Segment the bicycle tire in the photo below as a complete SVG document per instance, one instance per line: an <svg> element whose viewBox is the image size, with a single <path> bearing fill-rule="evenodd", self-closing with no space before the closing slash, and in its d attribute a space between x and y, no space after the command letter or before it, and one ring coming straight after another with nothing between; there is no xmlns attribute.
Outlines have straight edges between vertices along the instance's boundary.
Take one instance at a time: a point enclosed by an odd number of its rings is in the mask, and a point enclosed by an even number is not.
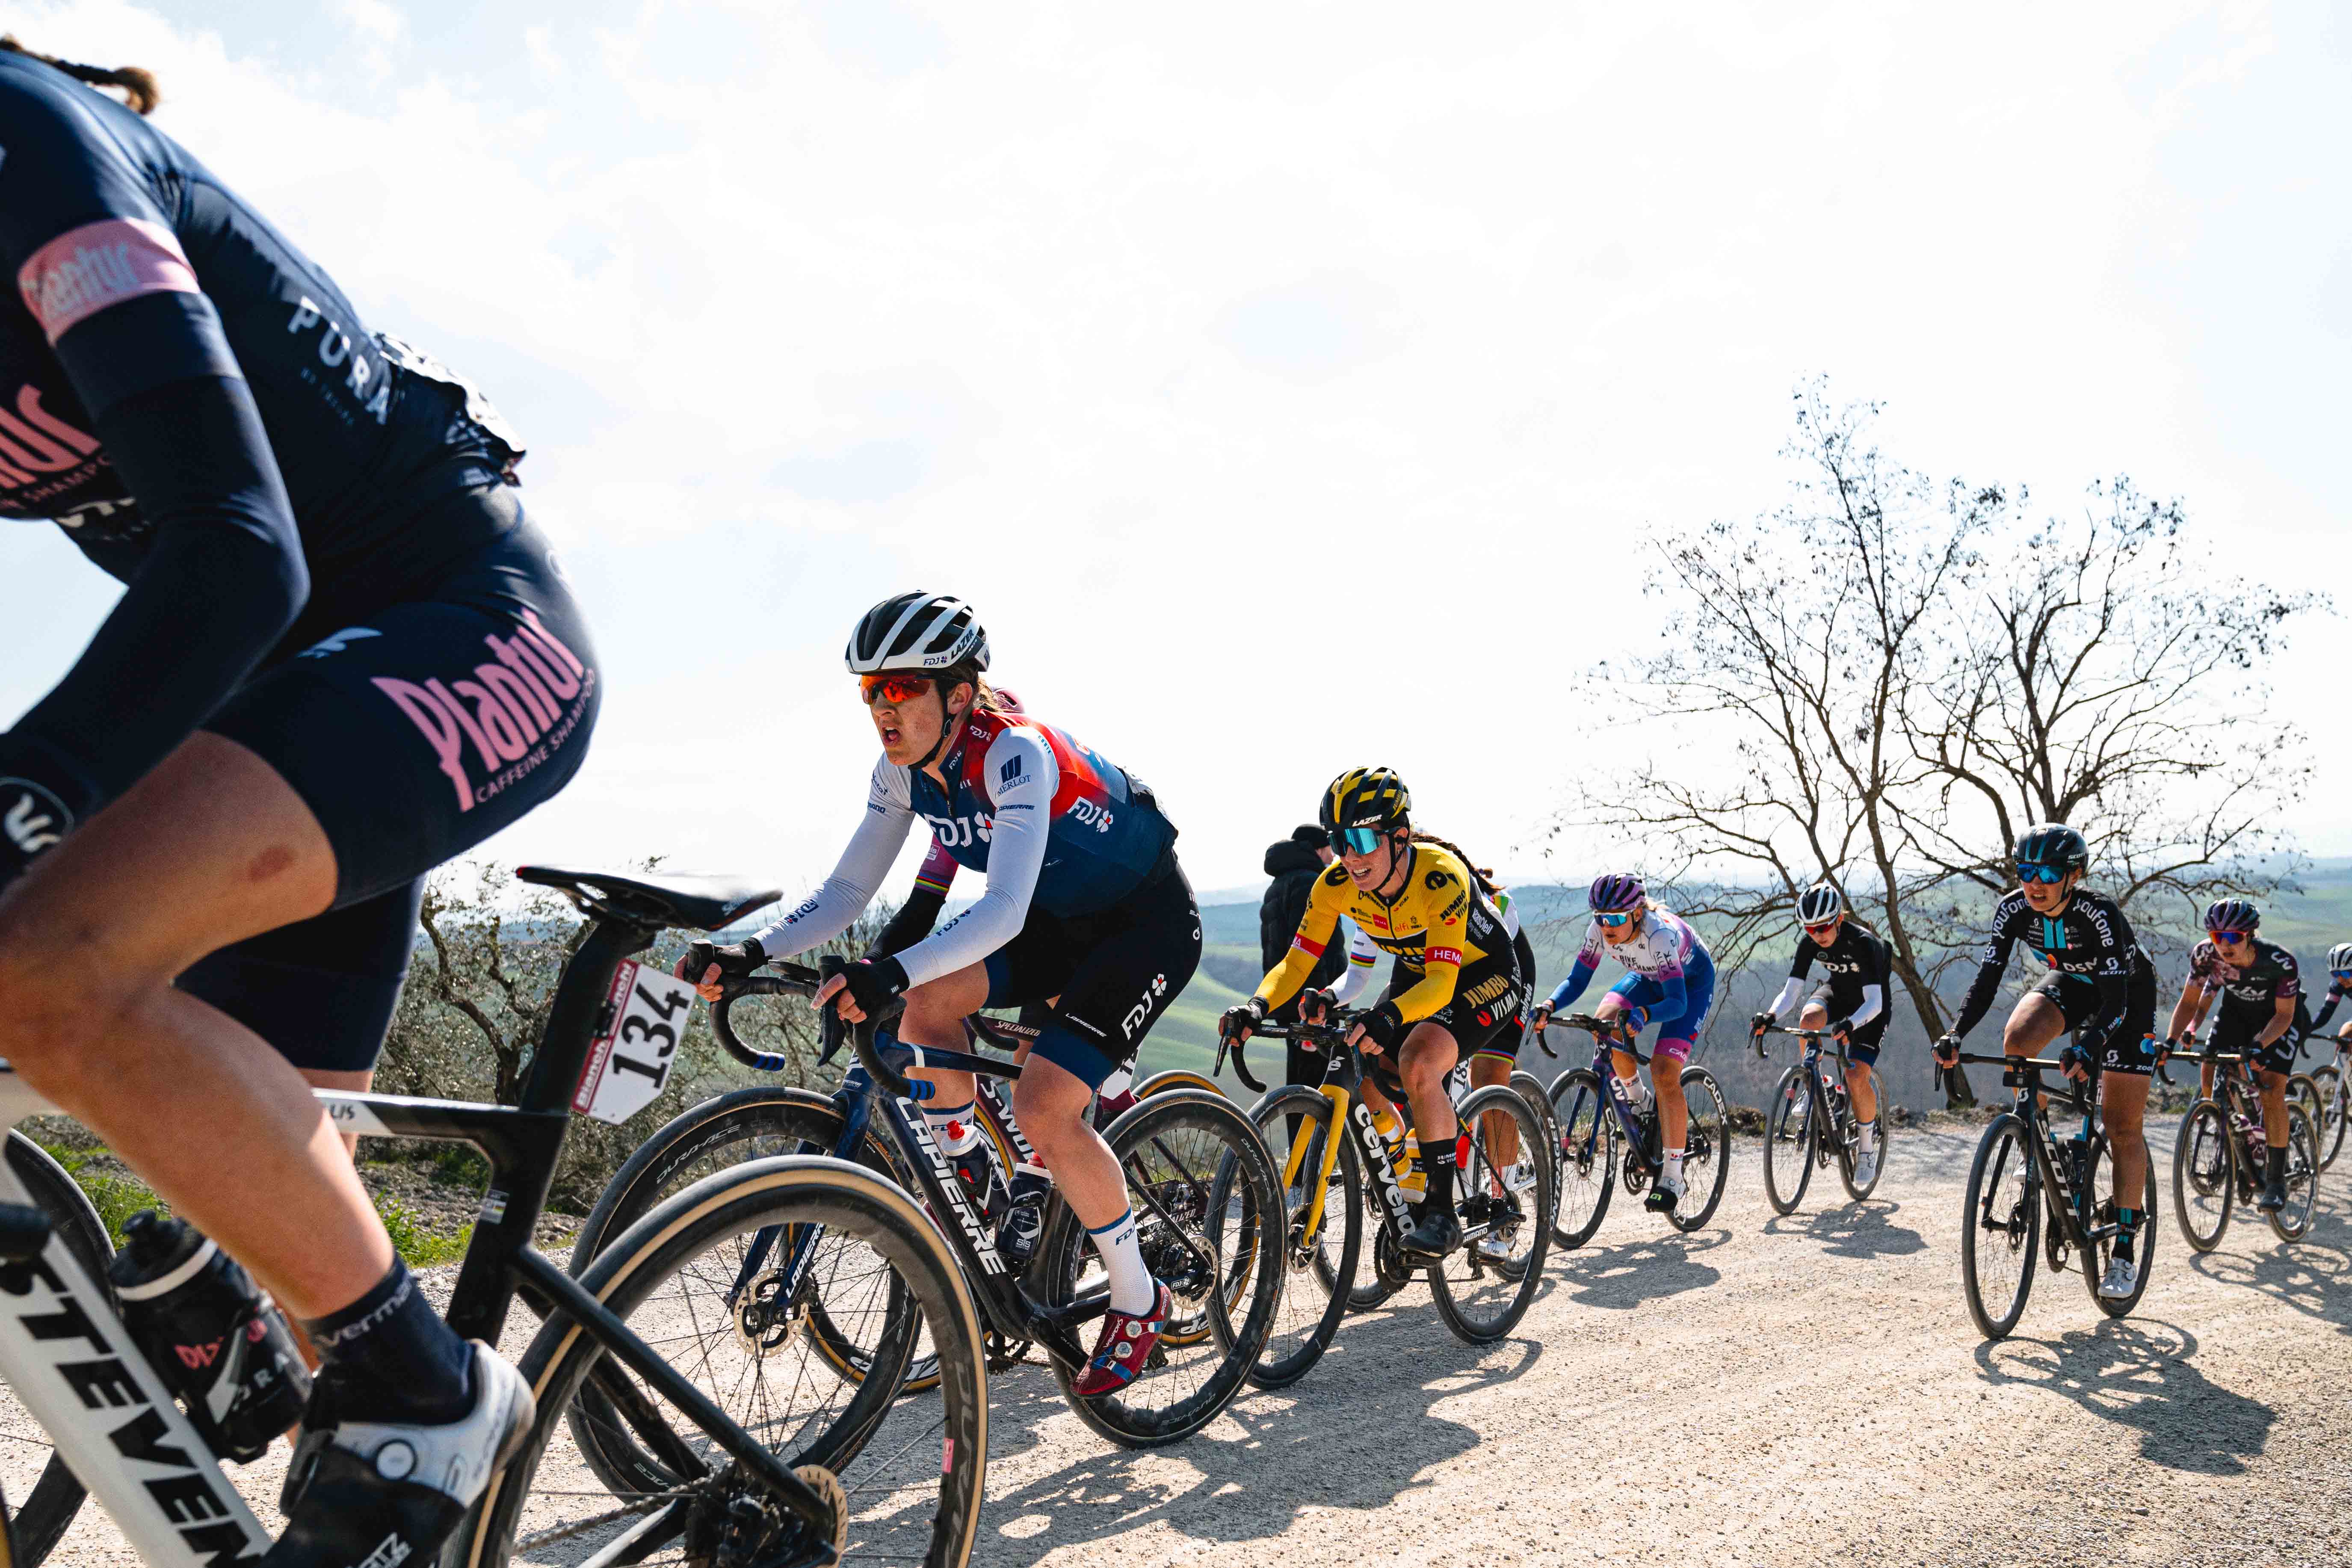
<svg viewBox="0 0 2352 1568"><path fill-rule="evenodd" d="M2143 1205L2137 1246L2137 1277L2133 1292L2126 1298L2107 1298L2099 1291L2113 1254L2112 1245L2095 1242L2083 1260L2083 1272L2093 1300L2102 1312L2114 1319L2127 1316L2145 1295L2152 1270L2158 1225L2157 1193L2158 1186L2151 1163L2143 1178ZM2095 1132L2092 1139L2085 1162L2093 1201L2090 1224L2095 1227L2114 1224L2117 1207L2114 1191L2115 1165L2110 1142L2104 1132Z"/></svg>
<svg viewBox="0 0 2352 1568"><path fill-rule="evenodd" d="M2317 1133L2311 1119L2302 1106L2291 1104L2288 1108L2289 1131L2284 1176L2288 1196L2286 1205L2265 1215L2276 1236L2284 1243L2297 1242L2309 1233L2315 1219L2319 1171Z"/></svg>
<svg viewBox="0 0 2352 1568"><path fill-rule="evenodd" d="M1363 1222L1361 1173L1344 1124L1335 1126L1333 1101L1313 1088L1297 1084L1269 1091L1250 1111L1284 1182L1284 1283L1279 1305L1265 1344L1247 1379L1262 1390L1286 1386L1302 1377L1326 1352L1349 1308L1349 1295L1360 1260ZM1327 1147L1333 1152L1329 1179L1321 1180L1321 1163ZM1307 1220L1320 1208L1312 1245L1305 1237Z"/></svg>
<svg viewBox="0 0 2352 1568"><path fill-rule="evenodd" d="M1220 1098L1228 1098L1223 1088L1213 1079L1190 1069L1165 1069L1143 1079L1135 1086L1134 1094L1139 1100L1155 1094L1180 1089L1196 1089L1215 1095Z"/></svg>
<svg viewBox="0 0 2352 1568"><path fill-rule="evenodd" d="M2177 1215L2185 1241L2198 1253L2209 1253L2217 1247L2230 1226L2237 1183L2235 1165L2239 1157L2225 1111L2216 1100L2202 1098L2189 1107L2176 1136L2172 1174Z"/></svg>
<svg viewBox="0 0 2352 1568"><path fill-rule="evenodd" d="M2348 1110L2344 1077L2340 1068L2332 1062L2315 1069L2310 1076L2321 1093L2322 1114L2317 1124L2322 1171L2332 1168L2342 1149Z"/></svg>
<svg viewBox="0 0 2352 1568"><path fill-rule="evenodd" d="M1523 1068L1515 1068L1508 1081L1511 1088L1521 1095L1535 1110L1545 1137L1545 1145L1556 1151L1559 1142L1559 1129L1553 1118L1550 1102L1545 1087L1536 1075Z"/></svg>
<svg viewBox="0 0 2352 1568"><path fill-rule="evenodd" d="M1679 1077L1688 1111L1683 1169L1685 1184L1684 1198L1667 1215L1675 1229L1688 1233L1703 1226L1713 1217L1727 1187L1732 1152L1732 1137L1727 1103L1717 1082L1705 1068L1685 1065ZM1705 1201L1694 1210L1686 1205L1703 1184L1706 1188ZM1703 1106L1701 1097L1711 1103Z"/></svg>
<svg viewBox="0 0 2352 1568"><path fill-rule="evenodd" d="M6 1159L33 1203L45 1211L90 1279L113 1300L113 1289L105 1269L115 1250L104 1225L86 1194L65 1169L21 1131L11 1131L6 1141ZM86 1500L86 1489L60 1456L51 1449L30 1487L21 1487L22 1503L9 1510L6 1515L16 1568L37 1568L69 1527ZM27 1431L7 1434L13 1471L17 1449L30 1446L47 1447L47 1435L26 1416Z"/></svg>
<svg viewBox="0 0 2352 1568"><path fill-rule="evenodd" d="M943 1366L935 1423L859 1475L856 1458L831 1465L821 1456L860 1446L827 1427L801 1446L771 1442L789 1464L849 1471L860 1499L851 1555L882 1545L905 1548L877 1554L914 1556L915 1537L924 1536L922 1561L935 1568L964 1568L976 1538L984 1492L988 1401L980 1323L954 1257L908 1194L872 1172L826 1156L790 1156L754 1162L716 1173L673 1197L605 1246L580 1279L585 1289L648 1340L665 1336L663 1288L684 1277L704 1252L771 1226L816 1226L872 1250L898 1279L939 1345ZM517 1365L538 1398L539 1417L520 1456L491 1482L443 1562L472 1568L503 1568L513 1560L533 1561L543 1543L602 1528L616 1533L682 1491L706 1496L696 1524L724 1505L729 1470L708 1463L716 1447L682 1419L672 1435L705 1469L698 1479L662 1471L635 1495L592 1497L568 1471L577 1456L557 1451L551 1490L533 1492L577 1395L593 1373L629 1375L573 1322L559 1315L543 1325ZM936 1431L940 1443L919 1454L906 1481L894 1484L888 1469ZM694 1563L710 1555L689 1531L669 1562ZM933 1402L901 1403L908 1425L922 1427ZM903 1507L876 1510L877 1493L917 1495ZM551 1517L565 1508L604 1510L576 1521ZM905 1531L905 1541L877 1543L875 1536ZM919 1494L935 1489L937 1500L925 1514ZM715 1382L727 1374L705 1363ZM767 1560L795 1555L772 1550Z"/></svg>
<svg viewBox="0 0 2352 1568"><path fill-rule="evenodd" d="M1807 1091L1806 1069L1801 1062L1788 1068L1780 1078L1767 1106L1764 1175L1768 1202L1777 1215L1786 1216L1796 1211L1809 1184L1815 1163L1815 1144L1819 1137L1818 1118L1812 1114L1811 1097ZM1793 1175L1781 1168L1784 1163L1794 1165Z"/></svg>
<svg viewBox="0 0 2352 1568"><path fill-rule="evenodd" d="M1508 1261L1483 1259L1471 1245L1429 1265L1427 1278L1439 1315L1454 1335L1467 1344L1487 1344L1503 1338L1517 1326L1539 1289L1553 1220L1550 1161L1524 1159L1524 1153L1541 1140L1541 1119L1517 1090L1501 1083L1475 1089L1457 1111L1469 1139L1470 1159L1456 1174L1456 1208L1467 1227L1491 1221L1496 1184L1507 1185L1522 1166L1533 1185L1533 1214L1525 1214L1512 1234L1526 1243ZM1507 1117L1517 1132L1523 1159L1501 1167L1486 1147L1493 1132L1488 1118ZM1483 1280L1490 1268L1508 1289L1487 1290Z"/></svg>
<svg viewBox="0 0 2352 1568"><path fill-rule="evenodd" d="M1593 1071L1579 1068L1562 1075L1554 1084L1550 1098L1560 1135L1554 1185L1555 1204L1554 1240L1570 1250L1585 1245L1596 1232L1605 1216L1616 1182L1619 1131L1614 1113Z"/></svg>
<svg viewBox="0 0 2352 1568"><path fill-rule="evenodd" d="M2285 1103L2291 1107L2300 1107L2310 1117L2315 1131L2321 1122L2322 1104L2319 1088L2312 1074L2299 1072L2289 1075L2285 1087Z"/></svg>
<svg viewBox="0 0 2352 1568"><path fill-rule="evenodd" d="M2013 1331L2029 1298L2040 1247L2042 1193L2039 1176L2023 1182L2030 1138L2026 1123L2013 1112L1999 1114L1987 1127L1973 1155L1964 1194L1960 1240L1964 1293L1969 1313L1985 1338L1999 1341ZM1989 1278L1997 1290L2012 1268L2016 1278L1996 1311L1996 1299L1986 1292Z"/></svg>
<svg viewBox="0 0 2352 1568"><path fill-rule="evenodd" d="M1867 1201L1883 1179L1886 1166L1889 1142L1885 1092L1883 1081L1874 1063L1865 1068L1879 1113L1874 1127L1874 1135L1877 1144L1877 1165L1868 1185L1859 1185L1853 1178L1858 1152L1852 1142L1841 1136L1838 1147L1838 1163L1842 1183L1850 1199L1854 1202Z"/></svg>
<svg viewBox="0 0 2352 1568"><path fill-rule="evenodd" d="M1073 1393L1076 1371L1055 1360L1053 1369L1071 1406L1088 1427L1123 1447L1150 1447L1178 1441L1204 1426L1246 1385L1273 1323L1285 1270L1263 1265L1282 1256L1284 1205L1280 1176L1248 1115L1225 1097L1186 1090L1152 1095L1128 1110L1103 1133L1127 1176L1146 1261L1163 1281L1185 1265L1175 1312L1205 1311L1212 1333L1171 1356L1164 1335L1142 1373L1116 1392L1087 1400ZM1076 1214L1066 1204L1055 1205L1025 1280L1045 1307L1065 1305L1092 1284L1086 1275L1100 1272ZM1231 1300L1226 1286L1247 1272L1248 1289Z"/></svg>

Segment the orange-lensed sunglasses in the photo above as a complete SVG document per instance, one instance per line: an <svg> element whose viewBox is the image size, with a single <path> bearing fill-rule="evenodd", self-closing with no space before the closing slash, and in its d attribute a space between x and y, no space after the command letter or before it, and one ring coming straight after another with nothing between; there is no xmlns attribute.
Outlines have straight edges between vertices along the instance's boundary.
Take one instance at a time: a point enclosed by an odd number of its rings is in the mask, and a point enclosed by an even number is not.
<svg viewBox="0 0 2352 1568"><path fill-rule="evenodd" d="M927 693L932 689L933 679L928 676L901 672L887 672L860 676L860 689L865 701L870 706L879 700L893 706L902 705Z"/></svg>

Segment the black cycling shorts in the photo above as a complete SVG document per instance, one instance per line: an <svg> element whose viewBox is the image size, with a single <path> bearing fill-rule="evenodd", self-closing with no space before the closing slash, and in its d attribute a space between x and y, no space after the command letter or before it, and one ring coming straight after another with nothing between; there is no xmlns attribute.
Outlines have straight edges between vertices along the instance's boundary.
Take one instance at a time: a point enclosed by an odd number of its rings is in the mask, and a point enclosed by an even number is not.
<svg viewBox="0 0 2352 1568"><path fill-rule="evenodd" d="M1861 1065L1875 1065L1891 1016L1888 1000L1883 996L1879 1014L1850 1033L1847 1049L1849 1059ZM1808 1003L1821 1005L1832 1023L1849 1016L1864 1004L1860 993L1842 996L1833 985L1826 984L1816 987L1807 998Z"/></svg>
<svg viewBox="0 0 2352 1568"><path fill-rule="evenodd" d="M319 821L338 859L338 894L330 911L210 954L180 977L179 987L240 1019L301 1068L356 1071L373 1065L391 1017L412 945L423 876L513 823L563 788L584 759L603 687L583 619L541 535L525 520L509 487L497 487L445 501L430 521L436 529L469 524L495 536L424 588L413 590L263 671L229 698L204 726L260 755L296 790Z"/></svg>
<svg viewBox="0 0 2352 1568"><path fill-rule="evenodd" d="M2276 1015L2267 1006L2236 1008L2225 1001L2216 1014L2209 1038L2210 1047L2216 1051L2245 1055L2250 1066L2274 1073L2292 1074L2295 1069L2303 1032L2293 1025L2276 1040L2264 1047L2254 1045L2255 1037Z"/></svg>
<svg viewBox="0 0 2352 1568"><path fill-rule="evenodd" d="M2157 991L2151 970L2135 978L2130 985L2123 1021L2109 1034L2097 1063L2100 1069L2145 1077L2154 1074L2158 1043L2153 1035ZM2077 1033L2098 1019L2102 988L2092 979L2053 972L2033 986L2033 993L2049 998L2060 1008L2067 1029Z"/></svg>
<svg viewBox="0 0 2352 1568"><path fill-rule="evenodd" d="M1443 1026L1456 1041L1458 1061L1479 1054L1515 1063L1524 1026L1525 987L1515 964L1498 957L1483 958L1458 973L1454 997L1433 1014L1407 1025L1404 1037L1424 1021ZM1366 1058L1376 1083L1393 1100L1404 1091L1390 1052ZM1395 968L1374 1006L1386 1004L1422 981L1421 972Z"/></svg>
<svg viewBox="0 0 2352 1568"><path fill-rule="evenodd" d="M989 1008L1022 1006L1058 996L1058 1004L1045 1011L1030 1058L1049 1060L1095 1089L1119 1068L1130 1068L1148 1031L1187 985L1199 963L1202 942L1199 910L1187 880L1171 855L1166 869L1108 910L1066 919L1032 907L1022 931L985 961Z"/></svg>

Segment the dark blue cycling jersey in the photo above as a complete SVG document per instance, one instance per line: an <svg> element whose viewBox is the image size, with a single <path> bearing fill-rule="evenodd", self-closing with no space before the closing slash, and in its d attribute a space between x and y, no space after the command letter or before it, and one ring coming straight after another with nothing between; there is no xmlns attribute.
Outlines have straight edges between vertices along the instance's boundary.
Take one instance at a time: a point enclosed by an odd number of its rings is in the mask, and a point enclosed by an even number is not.
<svg viewBox="0 0 2352 1568"><path fill-rule="evenodd" d="M369 331L332 280L183 148L115 100L26 56L0 52L0 257L15 287L0 289L0 515L56 519L87 556L131 588L67 680L0 742L0 773L30 777L76 817L127 787L195 727L276 648L280 657L438 576L498 537L457 522L421 531L415 521L439 500L509 479L521 450L477 394L422 353ZM492 518L495 509L442 510L443 519Z"/></svg>

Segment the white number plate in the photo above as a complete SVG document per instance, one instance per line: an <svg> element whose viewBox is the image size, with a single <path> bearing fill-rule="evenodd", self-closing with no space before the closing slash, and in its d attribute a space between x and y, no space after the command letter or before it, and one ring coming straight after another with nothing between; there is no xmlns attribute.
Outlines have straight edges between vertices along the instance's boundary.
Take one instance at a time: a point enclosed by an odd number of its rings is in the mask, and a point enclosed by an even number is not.
<svg viewBox="0 0 2352 1568"><path fill-rule="evenodd" d="M696 994L693 984L630 960L619 963L608 998L614 1021L610 1030L594 1040L572 1102L573 1110L615 1125L624 1122L659 1096L673 1067Z"/></svg>

